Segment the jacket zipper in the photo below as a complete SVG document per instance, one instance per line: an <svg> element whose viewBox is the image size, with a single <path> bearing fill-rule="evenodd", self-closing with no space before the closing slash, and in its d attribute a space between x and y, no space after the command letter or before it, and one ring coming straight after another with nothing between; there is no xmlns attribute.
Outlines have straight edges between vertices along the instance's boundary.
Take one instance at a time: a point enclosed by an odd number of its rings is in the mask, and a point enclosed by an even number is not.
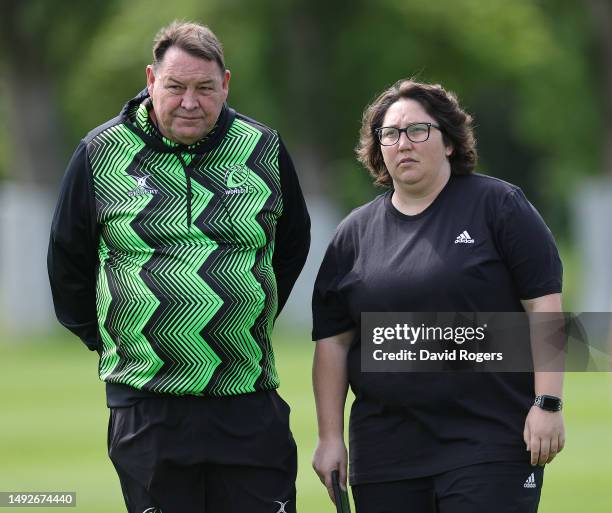
<svg viewBox="0 0 612 513"><path fill-rule="evenodd" d="M188 231L190 231L192 223L192 202L191 179L191 169L186 163L183 157L179 151L176 154L183 168L186 177L187 187L187 223Z"/></svg>

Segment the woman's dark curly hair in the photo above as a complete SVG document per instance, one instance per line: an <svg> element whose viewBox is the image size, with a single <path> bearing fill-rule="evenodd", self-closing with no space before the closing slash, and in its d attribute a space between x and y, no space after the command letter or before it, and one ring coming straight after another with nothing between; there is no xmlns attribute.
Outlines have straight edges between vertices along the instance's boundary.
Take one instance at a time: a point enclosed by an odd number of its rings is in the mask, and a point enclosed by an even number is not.
<svg viewBox="0 0 612 513"><path fill-rule="evenodd" d="M467 174L473 172L477 159L476 143L473 132L472 117L461 109L455 94L444 89L441 85L420 83L409 79L402 79L379 95L374 102L367 107L363 115L359 143L356 149L357 158L369 171L375 180L374 184L380 186L392 186L392 180L384 163L375 129L381 127L386 113L390 106L402 98L410 99L419 103L432 118L440 125L444 144L453 146L453 151L449 159L452 174Z"/></svg>

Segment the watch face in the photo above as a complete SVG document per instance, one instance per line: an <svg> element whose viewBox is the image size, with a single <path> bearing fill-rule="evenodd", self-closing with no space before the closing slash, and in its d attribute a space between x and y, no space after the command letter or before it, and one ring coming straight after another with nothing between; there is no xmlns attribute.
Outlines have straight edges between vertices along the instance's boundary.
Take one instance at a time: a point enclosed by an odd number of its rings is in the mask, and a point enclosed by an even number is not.
<svg viewBox="0 0 612 513"><path fill-rule="evenodd" d="M543 396L540 398L540 402L539 406L543 409L549 411L557 411L561 409L561 401L560 399L548 396Z"/></svg>

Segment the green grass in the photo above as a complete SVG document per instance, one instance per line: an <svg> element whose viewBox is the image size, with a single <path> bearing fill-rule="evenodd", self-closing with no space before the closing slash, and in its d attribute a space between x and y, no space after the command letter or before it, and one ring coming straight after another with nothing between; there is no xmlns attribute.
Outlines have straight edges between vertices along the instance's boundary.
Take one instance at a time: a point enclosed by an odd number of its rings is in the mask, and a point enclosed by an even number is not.
<svg viewBox="0 0 612 513"><path fill-rule="evenodd" d="M69 510L90 513L124 512L119 484L106 452L107 413L103 386L97 379L97 355L86 350L76 339L60 335L46 337L44 342L0 343L0 491L41 491L60 490L77 492L77 507ZM612 384L609 373L577 373L566 376L566 411L567 445L565 451L547 468L540 513L612 512ZM280 392L292 408L292 427L299 449L298 506L299 513L324 513L334 510L311 467L310 462L316 439L316 422L310 382L310 370L313 345L305 337L287 342L277 339L277 362L282 381ZM58 508L38 508L25 511L58 512Z"/></svg>

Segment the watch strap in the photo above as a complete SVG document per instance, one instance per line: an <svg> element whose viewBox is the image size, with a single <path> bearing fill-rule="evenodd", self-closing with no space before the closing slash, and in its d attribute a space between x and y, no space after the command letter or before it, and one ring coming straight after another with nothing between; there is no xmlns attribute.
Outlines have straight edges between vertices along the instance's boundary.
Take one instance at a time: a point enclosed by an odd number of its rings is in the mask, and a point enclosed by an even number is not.
<svg viewBox="0 0 612 513"><path fill-rule="evenodd" d="M534 405L535 405L544 410L554 412L561 411L563 404L561 399L557 397L549 395L539 395L535 398Z"/></svg>

